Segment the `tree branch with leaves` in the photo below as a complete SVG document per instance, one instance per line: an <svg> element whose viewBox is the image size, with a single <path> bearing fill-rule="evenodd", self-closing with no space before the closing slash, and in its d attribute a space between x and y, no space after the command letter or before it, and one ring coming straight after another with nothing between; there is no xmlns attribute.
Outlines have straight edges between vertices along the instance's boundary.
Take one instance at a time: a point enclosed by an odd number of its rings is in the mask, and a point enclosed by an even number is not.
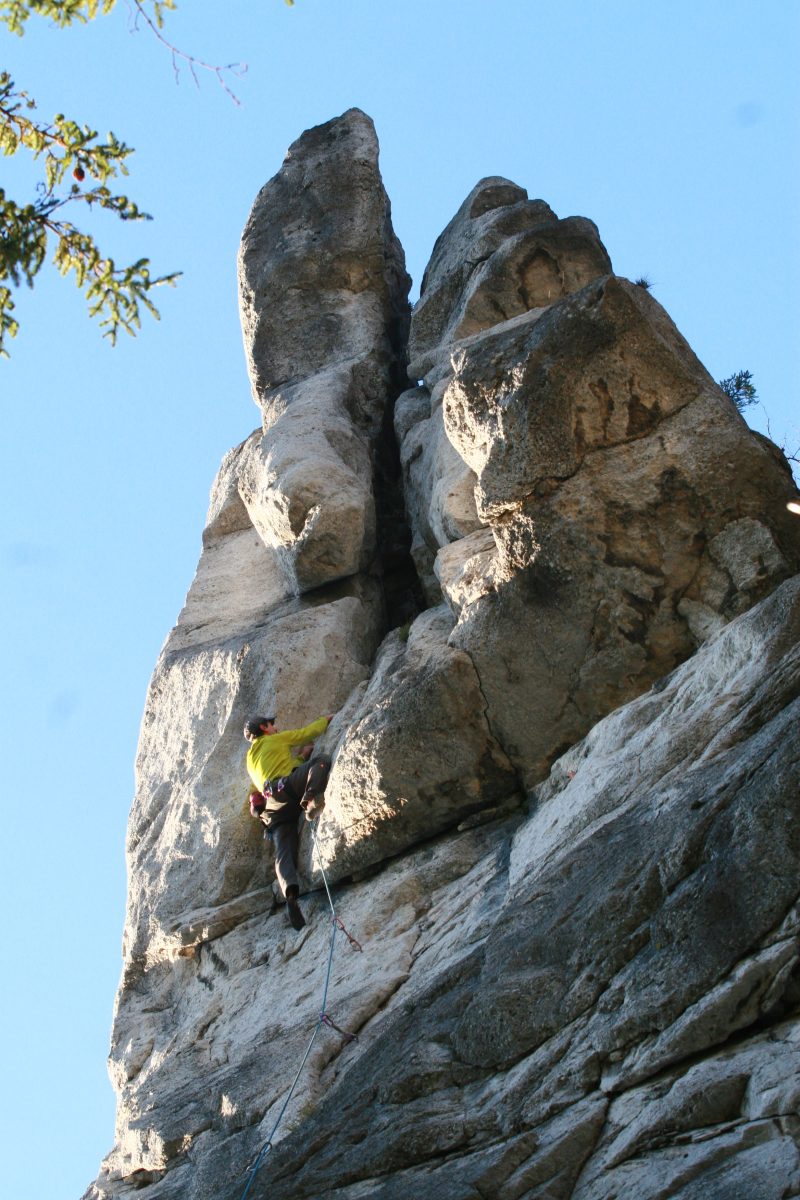
<svg viewBox="0 0 800 1200"><path fill-rule="evenodd" d="M121 268L99 247L92 234L69 219L79 210L105 209L124 221L151 220L127 195L117 193L108 185L128 174L127 160L134 151L111 132L104 141L94 129L58 113L51 122L42 121L31 95L17 88L9 73L0 71L0 150L7 157L25 150L42 163L43 175L33 199L21 204L0 189L0 357L8 356L8 342L19 330L12 290L26 284L31 288L54 243L52 261L63 276L71 276L85 295L90 317L98 317L105 336L114 344L121 329L133 335L140 328L142 309L159 318L151 293L159 286L175 284L180 272L155 276L146 257ZM22 37L31 15L47 18L59 28L86 23L115 9L119 0L0 0L0 20L10 32ZM227 80L229 73L240 74L244 64L212 65L180 50L161 34L166 13L175 8L175 0L128 0L137 18L141 18L170 53L175 72L185 63L197 83L199 69L213 74L227 93L236 100Z"/></svg>
<svg viewBox="0 0 800 1200"><path fill-rule="evenodd" d="M11 287L30 286L46 260L49 244L54 241L53 263L63 276L72 273L77 287L85 292L91 317L99 317L104 333L114 344L120 329L132 334L140 327L142 307L158 318L158 312L149 294L157 285L174 284L178 273L153 277L147 258L121 268L102 251L91 234L80 228L64 214L67 206L106 209L125 222L151 219L128 196L114 193L107 183L127 173L126 160L133 151L111 134L103 141L96 131L58 114L50 124L37 119L35 104L27 94L17 90L8 73L0 74L0 150L8 157L23 148L42 161L44 177L33 200L20 205L0 188L0 354L7 355L7 340L18 332ZM63 186L71 173L71 183Z"/></svg>

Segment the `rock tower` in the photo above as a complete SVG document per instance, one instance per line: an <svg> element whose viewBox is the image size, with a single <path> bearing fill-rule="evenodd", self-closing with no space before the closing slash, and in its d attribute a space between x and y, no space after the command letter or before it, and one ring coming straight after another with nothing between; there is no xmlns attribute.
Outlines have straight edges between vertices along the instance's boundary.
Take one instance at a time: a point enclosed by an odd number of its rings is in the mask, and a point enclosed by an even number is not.
<svg viewBox="0 0 800 1200"><path fill-rule="evenodd" d="M143 719L128 837L129 897L110 1063L119 1103L115 1145L84 1200L239 1200L300 1063L317 1020L331 926L322 870L362 954L336 942L327 1006L353 1042L324 1027L249 1194L251 1200L609 1200L613 1197L776 1200L800 1193L798 894L800 890L800 522L785 506L797 493L781 452L747 426L651 294L617 275L592 221L565 217L499 176L479 181L436 243L413 314L370 119L356 109L301 136L252 206L239 256L241 322L260 428L226 455L213 486L198 571L153 673ZM270 850L248 813L242 723L268 710L287 728L335 712L322 746L335 757L323 817L300 840L307 929L295 934L273 896Z"/></svg>

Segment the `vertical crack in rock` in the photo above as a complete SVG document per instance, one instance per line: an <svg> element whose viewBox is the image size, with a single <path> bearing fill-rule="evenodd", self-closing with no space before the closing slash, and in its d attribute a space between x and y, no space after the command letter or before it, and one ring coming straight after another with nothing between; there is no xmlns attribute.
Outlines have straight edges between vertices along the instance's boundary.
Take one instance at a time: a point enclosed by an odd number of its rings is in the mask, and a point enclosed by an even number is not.
<svg viewBox="0 0 800 1200"><path fill-rule="evenodd" d="M479 673L474 659L469 651L465 651L470 659L474 670L478 688L484 704L483 714L489 734L501 749L507 760L509 767L513 772L517 785L516 789L520 797L524 797L526 793L525 782L520 771L516 768L512 759L503 745L502 739L493 726L491 718L491 708L482 686Z"/></svg>
<svg viewBox="0 0 800 1200"><path fill-rule="evenodd" d="M412 537L411 526L407 516L399 449L393 426L395 402L387 408L381 437L376 449L374 482L377 519L377 551L386 610L387 629L392 630L413 620L426 606L417 570L412 555ZM392 400L395 401L403 386L401 384Z"/></svg>
<svg viewBox="0 0 800 1200"><path fill-rule="evenodd" d="M299 939L272 898L271 850L248 815L241 729L247 716L274 711L285 728L335 713L321 749L336 755L318 840L339 909L365 951L336 950L327 1004L340 1025L361 1030L358 1044L318 1043L252 1196L281 1200L472 1200L476 1197L600 1200L617 1195L783 1196L800 1192L798 1007L800 523L785 508L797 493L781 453L745 425L653 297L616 275L592 221L558 215L506 178L480 180L436 243L410 326L403 252L393 232L372 121L355 109L302 135L256 199L243 236L238 268L244 347L262 426L225 456L213 486L198 571L153 673L142 726L128 839L129 893L109 1068L118 1096L117 1142L84 1200L240 1200L244 1171L268 1136L316 1022L330 927L324 898L306 895L307 927ZM320 884L304 826L299 861L305 888ZM529 810L502 817L521 789L533 795Z"/></svg>
<svg viewBox="0 0 800 1200"><path fill-rule="evenodd" d="M355 108L337 119L307 132L291 146L282 169L259 193L245 228L239 258L240 306L244 339L254 396L263 413L263 436L255 438L239 477L239 490L251 520L267 545L276 550L291 590L302 593L332 579L368 570L376 555L375 506L372 489L373 473L386 474L386 466L377 460L379 444L404 371L410 280L405 271L403 252L391 226L390 206L378 172L378 143L371 120Z"/></svg>

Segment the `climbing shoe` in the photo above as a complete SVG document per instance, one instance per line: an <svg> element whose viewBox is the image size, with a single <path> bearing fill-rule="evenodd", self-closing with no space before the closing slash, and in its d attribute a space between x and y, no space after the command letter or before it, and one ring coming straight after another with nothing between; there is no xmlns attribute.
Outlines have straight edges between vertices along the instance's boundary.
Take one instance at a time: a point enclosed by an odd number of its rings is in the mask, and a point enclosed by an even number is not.
<svg viewBox="0 0 800 1200"><path fill-rule="evenodd" d="M299 890L297 885L291 885L287 888L286 895L287 913L290 923L295 930L299 931L305 926L306 922L298 903Z"/></svg>

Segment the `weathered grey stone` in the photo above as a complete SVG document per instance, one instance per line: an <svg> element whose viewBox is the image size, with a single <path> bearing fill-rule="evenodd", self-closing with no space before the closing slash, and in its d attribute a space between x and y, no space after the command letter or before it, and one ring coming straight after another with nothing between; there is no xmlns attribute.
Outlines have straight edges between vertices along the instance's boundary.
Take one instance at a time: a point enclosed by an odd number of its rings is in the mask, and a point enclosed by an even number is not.
<svg viewBox="0 0 800 1200"><path fill-rule="evenodd" d="M228 453L213 484L200 561L175 628L170 635L169 646L171 652L202 646L214 646L233 638L244 636L255 626L264 622L277 605L289 599L291 591L277 551L264 542L253 525L239 492L238 483L242 459L251 444L260 437L257 432L246 442Z"/></svg>
<svg viewBox="0 0 800 1200"><path fill-rule="evenodd" d="M128 854L131 883L124 941L126 959L151 962L171 957L187 942L181 929L196 922L192 915L198 908L219 907L254 889L267 887L269 867L258 832L247 812L247 783L243 771L243 722L255 712L278 711L283 727L296 727L323 713L340 709L355 686L367 677L377 640L380 607L373 589L314 605L295 602L271 612L266 623L219 645L184 648L185 640L177 630L177 648L168 640L150 685L137 758L137 792L129 823Z"/></svg>
<svg viewBox="0 0 800 1200"><path fill-rule="evenodd" d="M784 507L794 489L790 476L719 391L655 301L641 288L613 278L598 282L536 317L488 332L463 351L443 400L448 434L477 473L478 515L491 523L498 551L493 561L483 560L483 586L473 564L468 591L443 588L459 618L450 642L472 655L501 745L530 784L540 778L556 754L584 734L598 718L637 694L688 656L700 638L763 595L800 563L800 531Z"/></svg>
<svg viewBox="0 0 800 1200"><path fill-rule="evenodd" d="M267 546L275 550L291 590L307 592L328 583L366 570L375 551L375 509L372 488L372 461L368 445L358 433L347 414L341 397L347 381L339 371L300 385L289 410L273 424L259 440L251 440L240 462L239 488L252 522Z"/></svg>
<svg viewBox="0 0 800 1200"><path fill-rule="evenodd" d="M451 1053L449 1076L472 1067L477 1078L457 1086L466 1112L480 1114L490 1163L497 1129L542 1128L558 1111L570 1115L582 1095L602 1101L603 1064L677 1021L713 979L740 978L743 951L767 945L755 958L779 975L788 958L772 937L800 884L800 844L796 838L800 577L725 630L662 688L608 718L556 768L535 812L514 837L506 903L479 946L472 937L462 963L446 960L447 985L437 983L387 1026L371 1067L340 1083L309 1132L324 1161L309 1161L298 1146L281 1148L277 1195L305 1197L338 1169L373 1184L362 1191L343 1187L342 1196L380 1195L378 1154L390 1155L405 1131L397 1123L425 1120L406 1089L399 1109L387 1080L411 1074L405 1062L423 1031ZM617 1124L594 1159L591 1138L576 1196L673 1195L684 1185L695 1195L759 1194L733 1191L739 1166L747 1187L766 1169L776 1198L798 1178L797 1128L782 1123L796 1092L797 1022L765 1035L760 1028L782 1004L774 991L768 1007L717 1006L697 1028L697 1039L680 1049L668 1080L628 1092ZM478 1135L472 1132L463 1146L451 1147L443 1176L456 1183L449 1195L468 1197L478 1181ZM491 1187L495 1195L572 1195L572 1182L534 1175L506 1191L495 1165ZM416 1196L448 1195L443 1179L434 1186L435 1168L409 1174L416 1144L402 1160ZM727 1041L745 1019L755 1036L697 1066L697 1055ZM346 1156L323 1133L345 1111L351 1146ZM650 1063L649 1076L662 1080L666 1059ZM632 1086L618 1077L607 1085L613 1094ZM795 1005L787 976L782 995ZM464 1008L456 997L461 987L470 998ZM377 1098L368 1083L382 1079ZM428 1115L439 1106L427 1095Z"/></svg>
<svg viewBox="0 0 800 1200"><path fill-rule="evenodd" d="M285 924L282 914L259 915L259 894L253 892L250 913L242 896L238 923L184 955L150 965L144 973L128 972L115 1024L111 1068L122 1105L117 1148L108 1159L102 1179L86 1196L129 1195L151 1175L155 1197L241 1195L244 1168L271 1128L316 1019L330 927L324 897L306 898L307 928L299 939ZM378 879L348 889L347 922L364 946L363 954L350 950L343 935L338 941L328 1004L333 1018L360 1034L361 1041L344 1050L335 1033L324 1031L308 1062L309 1074L289 1110L279 1138L285 1138L324 1099L332 1073L355 1066L371 1043L374 1023L396 1009L423 945L438 958L458 938L463 918L482 906L490 835L481 829L447 844L431 845L387 868ZM446 889L447 907L438 906L440 919L420 941L419 923ZM211 910L201 918L213 932L215 921L233 916L228 905L217 919ZM449 1073L445 1062L429 1075L432 1087ZM483 863L477 878L465 889L461 880Z"/></svg>
<svg viewBox="0 0 800 1200"><path fill-rule="evenodd" d="M767 1036L756 1037L690 1067L684 1072L672 1073L651 1084L628 1091L611 1103L602 1137L573 1194L581 1200L597 1200L622 1193L673 1196L728 1198L758 1196L778 1200L800 1186L800 1162L792 1104L796 1102L799 1061L797 1025L779 1025ZM785 1082L794 1078L794 1090L786 1095ZM770 1084L781 1080L774 1092Z"/></svg>
<svg viewBox="0 0 800 1200"><path fill-rule="evenodd" d="M444 410L448 435L478 475L481 516L498 516L574 474L593 451L629 443L653 433L659 423L702 395L718 396L718 389L660 305L644 289L608 276L538 315L495 328L457 354L454 378L445 395Z"/></svg>
<svg viewBox="0 0 800 1200"><path fill-rule="evenodd" d="M529 1196L610 1200L611 1195L749 1196L758 1178L769 1179L769 1198L797 1185L798 1025L779 1016L793 995L789 976L770 998L761 981L746 1006L729 1002L747 970L780 976L796 915L800 852L796 836L800 593L799 577L713 639L661 688L610 716L556 766L527 820L444 839L390 866L367 883L349 886L339 899L345 922L364 945L364 955L340 948L331 1001L336 1022L359 1033L360 1042L343 1049L329 1042L311 1057L303 1099L294 1100L287 1128L253 1187L254 1196L304 1200L319 1196L466 1200L480 1191L508 1200ZM282 1094L275 1081L304 1048L297 1023L314 1021L314 976L322 983L326 924L313 900L302 955L293 954L283 925L245 923L224 935L193 960L182 959L162 1012L141 1015L130 1051L142 1065L126 1086L147 1101L147 1151L137 1143L129 1162L160 1162L167 1173L152 1193L161 1200L171 1172L193 1151L180 1143L180 1132L217 1122L217 1165L199 1194L234 1199L233 1165L247 1159L270 1130ZM672 1057L643 1058L648 1040L682 1026L711 984L721 998L698 1020L691 1041L673 1038ZM205 1109L179 1111L176 1070L204 1072ZM196 1015L176 1047L173 1012L191 1000ZM266 1042L251 1014L269 1005L272 1035ZM172 1077L167 1081L157 1047L172 1037ZM213 1014L214 1037L191 1035ZM627 1056L635 1067L627 1076L609 1070ZM256 1087L274 1099L253 1108ZM228 1060L213 1056L225 1044Z"/></svg>
<svg viewBox="0 0 800 1200"><path fill-rule="evenodd" d="M709 551L716 564L727 572L734 586L744 592L758 592L765 579L773 578L787 573L787 563L780 551L770 530L762 521L747 517L730 523L710 541Z"/></svg>
<svg viewBox="0 0 800 1200"><path fill-rule="evenodd" d="M422 282L420 299L414 309L409 344L409 376L416 380L430 371L450 343L525 312L551 304L611 270L611 264L593 223L581 217L559 220L543 200L529 201L524 190L506 180L493 176L478 183L438 240Z"/></svg>
<svg viewBox="0 0 800 1200"><path fill-rule="evenodd" d="M678 602L677 609L678 614L685 620L691 634L698 645L722 629L726 619L707 605L695 600L691 600L684 597Z"/></svg>
<svg viewBox="0 0 800 1200"><path fill-rule="evenodd" d="M454 612L459 613L473 601L483 597L486 591L487 579L494 568L497 557L497 545L491 528L484 528L455 542L443 546L436 556L434 567L445 598Z"/></svg>
<svg viewBox="0 0 800 1200"><path fill-rule="evenodd" d="M396 399L394 414L394 427L397 444L401 447L407 433L417 422L429 418L431 409L431 399L429 390L424 387L416 387L405 391Z"/></svg>
<svg viewBox="0 0 800 1200"><path fill-rule="evenodd" d="M772 1009L773 1002L784 994L791 975L797 971L798 955L796 939L768 946L764 951L746 959L732 970L729 976L686 1010L683 1015L664 1031L641 1043L634 1052L618 1062L611 1063L603 1074L603 1086L609 1090L616 1090L655 1075L666 1065L689 1058L692 1054L718 1042L723 1043L735 1030L753 1025Z"/></svg>
<svg viewBox="0 0 800 1200"><path fill-rule="evenodd" d="M401 445L401 454L407 511L412 530L421 537L433 556L441 546L468 535L482 527L475 505L475 475L453 447L445 432L441 406L437 406L428 418L416 422L410 429Z"/></svg>
<svg viewBox="0 0 800 1200"><path fill-rule="evenodd" d="M467 1200L481 1190L503 1200L531 1196L610 1200L611 1194L746 1197L763 1177L776 1198L797 1184L798 1024L781 1015L797 1006L796 950L800 849L797 839L800 576L720 632L662 686L610 716L555 766L527 818L439 839L337 894L338 911L365 949L360 955L340 939L328 1003L334 1019L361 1039L345 1048L325 1030L252 1195L285 1200L317 1197ZM269 1133L316 1018L329 929L323 896L305 900L309 926L298 940L279 915L264 919L256 892L231 906L193 918L210 933L189 957L163 959L129 975L118 1010L111 1063L122 1101L118 1146L89 1197L128 1196L149 1175L153 1199L239 1200L244 1167Z"/></svg>
<svg viewBox="0 0 800 1200"><path fill-rule="evenodd" d="M408 318L407 296L410 282L406 273L403 251L392 229L390 207L378 170L378 144L372 120L356 108L304 133L289 149L281 170L259 193L245 227L239 257L240 310L246 355L256 402L271 412L271 392L337 364L350 363L359 384L357 422L374 433L382 422L382 395L403 354Z"/></svg>
<svg viewBox="0 0 800 1200"><path fill-rule="evenodd" d="M800 813L800 576L797 533L784 504L795 495L778 451L747 430L660 309L641 289L611 278L574 292L605 257L590 222L562 221L505 179L482 181L437 245L415 321L427 387L406 391L394 412L409 511L430 600L447 599L385 637L383 565L403 542L387 424L404 350L395 343L399 267L369 121L355 112L303 137L259 200L243 253L246 341L265 426L227 456L214 485L198 574L153 676L142 731L129 839L130 896L109 1070L119 1097L116 1142L86 1200L240 1200L252 1161L274 1129L301 1061L304 1069L248 1200L610 1200L614 1197L777 1200L800 1193ZM247 814L242 722L257 711L276 710L284 727L336 712L317 748L336 756L323 817L300 831L306 929L296 934L273 899L271 849ZM338 913L357 944L333 926L321 865ZM519 783L534 784L568 745L521 809ZM357 1042L318 1024L321 1008Z"/></svg>
<svg viewBox="0 0 800 1200"><path fill-rule="evenodd" d="M425 599L429 606L436 607L442 602L442 594L434 570L436 554L440 547L468 535L482 525L477 515L474 497L475 475L453 447L445 432L441 404L443 389L440 385L431 393L424 387L408 390L397 401L394 424L401 457L406 515L412 531L411 553Z"/></svg>
<svg viewBox="0 0 800 1200"><path fill-rule="evenodd" d="M254 397L264 416L264 437L242 456L239 489L252 521L267 545L277 551L290 590L302 593L366 569L376 552L373 490L373 448L394 398L403 387L410 279L405 272L403 252L392 229L390 207L378 171L378 145L371 119L355 108L341 117L307 132L291 146L281 171L260 191L243 233L239 259L240 306L244 339Z"/></svg>
<svg viewBox="0 0 800 1200"><path fill-rule="evenodd" d="M339 748L328 786L326 810L320 822L319 853L329 879L339 878L383 860L458 823L462 818L488 805L513 798L518 789L514 772L491 732L478 680L469 657L446 644L453 622L446 607L427 611L413 623L405 643L396 633L389 636L378 657L370 684ZM307 873L320 880L308 849L305 861Z"/></svg>

